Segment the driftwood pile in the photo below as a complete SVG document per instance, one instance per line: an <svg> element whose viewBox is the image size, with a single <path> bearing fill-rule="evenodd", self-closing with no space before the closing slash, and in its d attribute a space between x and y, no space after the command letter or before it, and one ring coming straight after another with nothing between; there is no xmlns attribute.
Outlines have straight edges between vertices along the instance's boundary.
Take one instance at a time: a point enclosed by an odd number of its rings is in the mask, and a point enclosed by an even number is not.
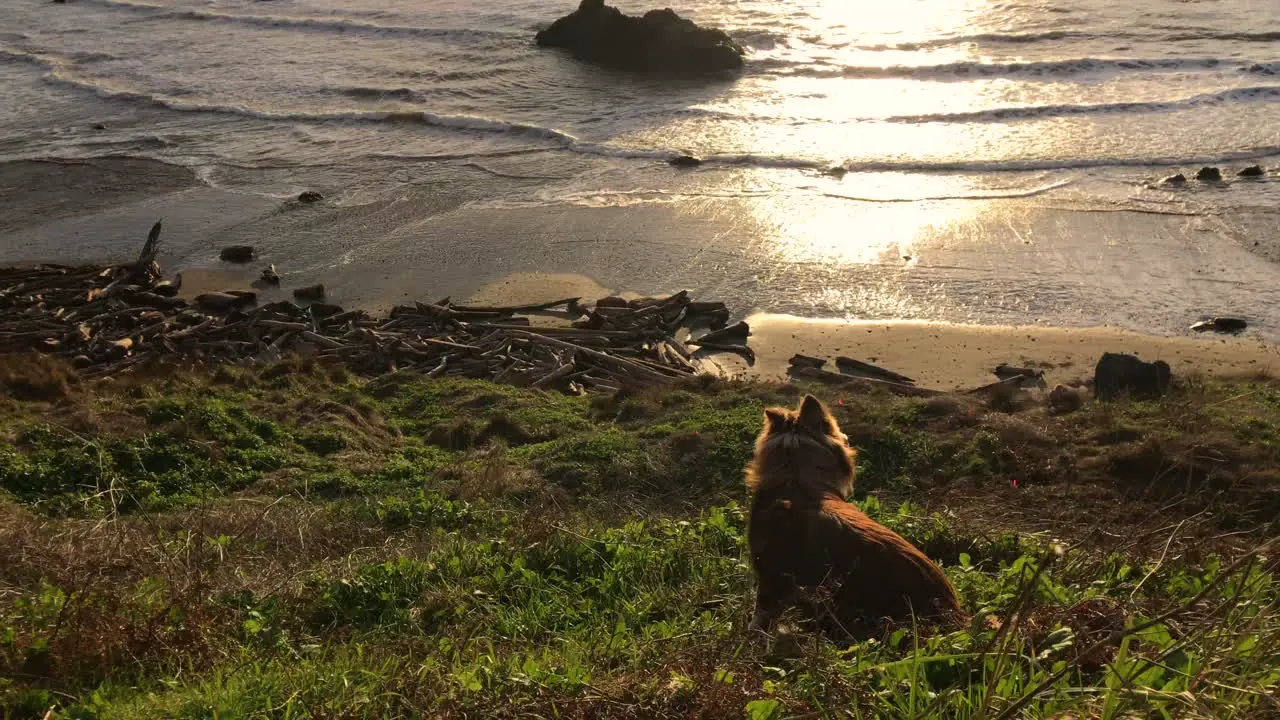
<svg viewBox="0 0 1280 720"><path fill-rule="evenodd" d="M752 360L746 323L725 327L730 314L722 302L693 302L686 291L664 298L603 298L590 307L575 297L529 306L491 307L452 304L449 300L398 306L385 318L320 302L303 307L287 301L257 306L254 293L210 293L188 302L178 297L178 287L162 279L157 259L160 229L157 222L136 262L121 265L0 269L0 354L36 351L65 358L88 377L108 377L165 359L211 363L273 360L292 354L333 360L367 376L406 369L433 376L458 376L574 392L658 386L697 374L701 368L693 349L737 352ZM679 340L681 329L693 326L721 328L696 340ZM532 325L528 314L561 317L560 326Z"/></svg>

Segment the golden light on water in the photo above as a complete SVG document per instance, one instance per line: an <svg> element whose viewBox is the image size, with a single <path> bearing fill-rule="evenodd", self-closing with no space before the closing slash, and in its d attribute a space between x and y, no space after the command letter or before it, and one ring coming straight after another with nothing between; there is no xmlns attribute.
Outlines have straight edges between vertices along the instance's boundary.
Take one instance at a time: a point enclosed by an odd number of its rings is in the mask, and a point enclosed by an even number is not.
<svg viewBox="0 0 1280 720"><path fill-rule="evenodd" d="M904 266L917 262L927 247L926 238L932 239L949 228L981 213L984 206L982 202L932 201L906 202L798 202L797 195L776 195L747 199L746 208L767 231L772 243L772 249L779 260L801 263L858 264L894 264ZM895 181L911 181L911 177L894 174L874 180L875 189L890 191Z"/></svg>
<svg viewBox="0 0 1280 720"><path fill-rule="evenodd" d="M958 197L981 197L985 190L960 176L880 171L850 174L844 177L817 176L804 179L801 193L780 193L747 199L746 207L757 222L769 231L778 260L801 263L852 264L894 264L908 269L953 228L982 214L989 205L980 200L943 200ZM781 77L786 91L767 94L742 92L719 102L738 113L809 118L815 121L794 132L803 136L798 152L831 159L833 165L865 158L901 164L988 156L1011 137L1003 125L883 122L873 118L970 111L1002 104L1005 82L922 82L906 78L856 76L840 78ZM846 67L882 67L895 64L941 64L983 61L973 44L960 44L922 52L918 44L929 38L970 36L1007 29L992 16L990 0L823 0L805 5L805 13L814 19L812 28L828 44L846 47L834 61ZM788 128L780 123L732 123L720 127L751 136L737 139L736 145L746 147L785 147ZM780 97L788 98L785 108L769 106ZM804 194L819 196L816 202L801 201Z"/></svg>

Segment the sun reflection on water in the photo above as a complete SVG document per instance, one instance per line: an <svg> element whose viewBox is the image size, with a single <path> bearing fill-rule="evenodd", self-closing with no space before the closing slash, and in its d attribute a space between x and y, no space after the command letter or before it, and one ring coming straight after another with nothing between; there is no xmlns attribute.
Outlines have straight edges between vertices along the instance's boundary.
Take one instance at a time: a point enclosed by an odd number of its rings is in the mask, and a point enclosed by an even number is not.
<svg viewBox="0 0 1280 720"><path fill-rule="evenodd" d="M758 223L771 230L774 251L780 261L837 265L860 264L892 264L908 269L920 259L921 243L936 242L951 228L980 216L988 204L980 200L936 201L932 198L982 197L971 176L881 172L806 179L818 202L797 202L794 194L780 194L747 199L746 208ZM784 77L776 81L790 85L786 93L740 93L720 101L725 108L742 115L778 114L811 119L811 124L790 130L804 138L802 152L844 163L850 158L878 157L887 161L985 156L1003 140L999 126L889 123L865 118L960 110L1004 101L1002 83L939 82L922 83L901 79L839 78L834 92L831 79ZM883 48L918 43L921 39L973 35L1011 29L989 0L821 0L797 4L811 20L810 31L823 37L827 46L843 46L838 59L844 66L883 65L898 54ZM716 143L747 147L779 147L788 128L777 123L734 123L718 124ZM918 48L902 53L902 62L954 63L983 60L974 44L958 44L921 54ZM785 109L769 106L780 97L789 98ZM723 133L737 133L740 138L725 138ZM905 148L895 156L888 148Z"/></svg>

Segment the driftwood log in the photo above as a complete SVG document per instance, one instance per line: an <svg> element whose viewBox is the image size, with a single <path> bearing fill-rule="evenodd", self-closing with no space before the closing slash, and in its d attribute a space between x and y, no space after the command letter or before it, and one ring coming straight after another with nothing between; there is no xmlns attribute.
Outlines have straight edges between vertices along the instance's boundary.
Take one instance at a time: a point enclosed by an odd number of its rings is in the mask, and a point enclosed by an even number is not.
<svg viewBox="0 0 1280 720"><path fill-rule="evenodd" d="M395 371L418 371L432 377L467 377L570 392L661 386L702 372L696 355L677 335L692 322L724 326L729 313L722 302L693 302L686 290L667 297L585 302L579 297L515 306L453 304L450 299L396 306L385 318L319 301L303 307L287 301L259 305L254 293L205 293L191 303L176 297L178 284L162 279L158 262L161 224L156 222L136 260L122 265L0 269L0 353L39 352L64 358L87 377L110 377L159 361L205 364L271 361L292 354L340 363L366 376ZM560 325L535 325L526 314L560 317ZM744 335L725 349L751 356Z"/></svg>

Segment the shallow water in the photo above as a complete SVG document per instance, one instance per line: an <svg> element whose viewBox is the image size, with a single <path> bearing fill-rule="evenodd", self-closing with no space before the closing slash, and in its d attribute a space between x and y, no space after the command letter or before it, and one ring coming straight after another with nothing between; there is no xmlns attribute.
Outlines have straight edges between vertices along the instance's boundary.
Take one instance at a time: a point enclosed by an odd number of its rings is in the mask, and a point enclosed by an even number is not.
<svg viewBox="0 0 1280 720"><path fill-rule="evenodd" d="M1206 312L1241 312L1280 332L1268 299L1279 277L1272 262L1280 182L1235 180L1232 172L1248 164L1280 165L1280 4L1271 0L1176 1L1030 0L819 0L787 2L690 0L676 10L728 31L751 51L741 76L708 79L646 78L591 67L531 43L536 29L572 8L572 3L520 0L475 3L456 0L73 0L63 6L28 0L0 0L0 158L135 156L191 167L209 186L278 200L319 185L335 207L348 209L421 199L425 187L450 195L417 218L437 218L491 250L519 236L518 261L479 254L447 280L491 281L495 270L572 270L617 286L645 289L689 284L695 268L707 290L733 291L757 308L810 314L1086 324L1106 322L1171 331ZM356 274L440 244L437 227L384 218L382 227L360 227L326 267ZM553 247L566 232L584 243L610 233L623 237L591 267ZM1205 164L1223 165L1229 182L1168 190L1152 181ZM266 232L293 255L316 255L306 239L275 223ZM708 159L701 171L677 173L662 161L685 152ZM567 219L566 212L616 210L603 221ZM1095 219L1099 212L1135 213L1137 219ZM630 0L619 7L637 13L649 6ZM14 235L3 253L23 254ZM700 248L690 262L680 241Z"/></svg>

